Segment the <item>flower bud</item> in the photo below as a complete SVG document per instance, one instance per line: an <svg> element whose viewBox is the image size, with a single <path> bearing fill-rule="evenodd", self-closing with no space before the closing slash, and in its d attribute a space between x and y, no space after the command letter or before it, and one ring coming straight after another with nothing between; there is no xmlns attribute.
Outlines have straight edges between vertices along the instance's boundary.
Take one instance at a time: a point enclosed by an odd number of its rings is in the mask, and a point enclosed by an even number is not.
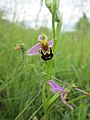
<svg viewBox="0 0 90 120"><path fill-rule="evenodd" d="M45 3L48 8L52 7L51 6L51 0L45 0Z"/></svg>
<svg viewBox="0 0 90 120"><path fill-rule="evenodd" d="M58 10L57 9L55 21L57 22L61 21L60 20L61 15L60 17L60 11Z"/></svg>
<svg viewBox="0 0 90 120"><path fill-rule="evenodd" d="M25 50L25 48L23 43L20 43L16 44L15 50L16 49L17 50L21 50L23 53Z"/></svg>
<svg viewBox="0 0 90 120"><path fill-rule="evenodd" d="M17 50L22 50L23 49L23 45L19 44L17 44L15 48Z"/></svg>
<svg viewBox="0 0 90 120"><path fill-rule="evenodd" d="M55 21L58 22L60 21L60 15L59 6L60 0L52 0L54 1L49 0L45 0L45 3L47 7L51 13L52 14L56 15L55 16Z"/></svg>

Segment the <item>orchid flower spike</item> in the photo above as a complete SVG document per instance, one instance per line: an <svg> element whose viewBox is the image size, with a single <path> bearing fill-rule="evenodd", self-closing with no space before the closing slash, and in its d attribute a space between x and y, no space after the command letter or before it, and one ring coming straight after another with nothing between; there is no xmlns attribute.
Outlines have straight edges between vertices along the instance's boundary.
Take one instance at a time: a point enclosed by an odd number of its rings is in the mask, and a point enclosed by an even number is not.
<svg viewBox="0 0 90 120"><path fill-rule="evenodd" d="M48 82L50 86L50 90L52 93L56 93L60 92L61 99L64 104L65 104L72 110L73 110L73 107L70 105L65 103L67 103L68 98L67 97L68 91L64 90L66 89L62 87L58 85L58 84L51 80L48 81Z"/></svg>
<svg viewBox="0 0 90 120"><path fill-rule="evenodd" d="M47 60L49 60L53 58L53 39L49 39L43 32L43 34L38 36L38 43L28 50L27 54L30 56L34 55L41 54L41 58L46 61Z"/></svg>

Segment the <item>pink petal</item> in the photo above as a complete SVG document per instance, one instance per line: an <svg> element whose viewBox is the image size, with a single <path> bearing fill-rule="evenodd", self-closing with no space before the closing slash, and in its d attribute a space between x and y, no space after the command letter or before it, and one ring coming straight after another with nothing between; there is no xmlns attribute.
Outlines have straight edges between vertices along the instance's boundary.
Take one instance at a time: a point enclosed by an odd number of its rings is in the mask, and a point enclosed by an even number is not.
<svg viewBox="0 0 90 120"><path fill-rule="evenodd" d="M27 54L31 56L32 55L34 55L39 54L40 44L41 43L37 43L37 44L33 46L33 47L28 50Z"/></svg>
<svg viewBox="0 0 90 120"><path fill-rule="evenodd" d="M42 41L42 36L40 34L38 37L38 41Z"/></svg>
<svg viewBox="0 0 90 120"><path fill-rule="evenodd" d="M63 87L59 86L58 84L51 80L49 80L48 83L49 83L51 87L51 91L54 93L65 91Z"/></svg>
<svg viewBox="0 0 90 120"><path fill-rule="evenodd" d="M39 35L38 37L38 41L42 41L42 35ZM48 39L48 37L44 34L45 39Z"/></svg>
<svg viewBox="0 0 90 120"><path fill-rule="evenodd" d="M50 90L53 94L54 93L61 92L59 88L57 88L51 87Z"/></svg>
<svg viewBox="0 0 90 120"><path fill-rule="evenodd" d="M52 38L48 43L49 47L53 47L54 42Z"/></svg>
<svg viewBox="0 0 90 120"><path fill-rule="evenodd" d="M62 102L68 106L72 111L73 109L73 107L71 105L67 104L65 103L67 103L65 99L64 98L65 93L63 92L62 91L61 96Z"/></svg>

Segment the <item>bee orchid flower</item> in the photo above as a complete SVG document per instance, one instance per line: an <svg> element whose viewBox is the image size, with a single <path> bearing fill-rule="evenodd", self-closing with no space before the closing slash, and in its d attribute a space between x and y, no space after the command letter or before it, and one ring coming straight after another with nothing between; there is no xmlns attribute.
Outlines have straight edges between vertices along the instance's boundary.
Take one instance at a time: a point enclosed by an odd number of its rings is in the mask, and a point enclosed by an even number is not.
<svg viewBox="0 0 90 120"><path fill-rule="evenodd" d="M73 109L73 107L71 106L72 105L66 104L68 99L67 96L68 95L68 91L66 90L64 90L66 89L62 87L58 85L58 84L51 80L48 81L48 82L50 86L50 90L52 93L56 93L60 92L61 99L63 103L67 105L72 111Z"/></svg>
<svg viewBox="0 0 90 120"><path fill-rule="evenodd" d="M46 61L47 60L49 60L53 58L53 39L50 39L44 34L40 35L38 37L38 43L28 50L27 54L30 56L34 55L41 54L41 58Z"/></svg>

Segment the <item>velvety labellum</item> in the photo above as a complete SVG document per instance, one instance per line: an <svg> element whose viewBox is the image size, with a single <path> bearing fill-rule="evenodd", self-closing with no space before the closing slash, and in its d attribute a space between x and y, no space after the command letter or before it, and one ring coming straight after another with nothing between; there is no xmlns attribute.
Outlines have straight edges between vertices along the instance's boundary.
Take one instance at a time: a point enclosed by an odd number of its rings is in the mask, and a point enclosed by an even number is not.
<svg viewBox="0 0 90 120"><path fill-rule="evenodd" d="M46 61L52 59L54 55L52 51L52 48L48 48L51 50L49 52L45 52L44 54L43 50L40 51L41 55L41 58Z"/></svg>

